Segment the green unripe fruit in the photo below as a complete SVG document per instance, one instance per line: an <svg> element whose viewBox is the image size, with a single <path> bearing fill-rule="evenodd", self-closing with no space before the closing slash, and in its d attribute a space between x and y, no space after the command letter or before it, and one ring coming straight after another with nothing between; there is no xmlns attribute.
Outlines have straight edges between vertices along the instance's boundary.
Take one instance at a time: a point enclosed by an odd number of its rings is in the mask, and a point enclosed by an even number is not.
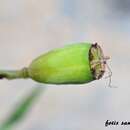
<svg viewBox="0 0 130 130"><path fill-rule="evenodd" d="M20 78L31 78L36 81L38 82L52 84L80 84L85 83L101 78L105 70L104 69L104 63L103 63L99 61L104 60L103 54L101 49L99 45L95 44L85 43L77 43L79 44L74 44L66 46L63 48L56 49L44 54L32 61L28 68L25 68L19 71L0 71L0 77L3 78L11 79Z"/></svg>
<svg viewBox="0 0 130 130"><path fill-rule="evenodd" d="M29 76L33 79L40 82L56 84L65 83L83 83L88 82L93 80L93 76L90 68L89 55L89 51L91 47L91 44L75 44L63 48L54 50L47 53L39 57L35 60L32 63L29 67Z"/></svg>

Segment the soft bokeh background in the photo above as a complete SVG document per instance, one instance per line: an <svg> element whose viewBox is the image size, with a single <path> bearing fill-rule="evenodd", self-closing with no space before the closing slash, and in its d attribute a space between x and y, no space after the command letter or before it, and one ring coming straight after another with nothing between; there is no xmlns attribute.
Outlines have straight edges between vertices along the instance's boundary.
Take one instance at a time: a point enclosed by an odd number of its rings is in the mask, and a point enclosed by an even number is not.
<svg viewBox="0 0 130 130"><path fill-rule="evenodd" d="M115 89L107 88L108 80L103 79L82 85L62 85L58 86L54 85L42 85L48 89L44 92L33 106L31 110L23 121L18 124L15 128L17 130L102 130L106 129L104 125L106 120L130 121L130 79L129 77L130 57L130 1L128 0L62 0L0 0L0 69L19 69L29 64L34 58L47 51L68 44L81 41L98 42L102 47L106 55L110 55L111 59L109 63L113 73L112 79L112 83L119 87ZM17 105L18 102L37 84L31 80L16 80L12 81L2 80L0 82L0 122L2 122ZM108 129L115 130L130 129L130 126L112 126L107 128Z"/></svg>

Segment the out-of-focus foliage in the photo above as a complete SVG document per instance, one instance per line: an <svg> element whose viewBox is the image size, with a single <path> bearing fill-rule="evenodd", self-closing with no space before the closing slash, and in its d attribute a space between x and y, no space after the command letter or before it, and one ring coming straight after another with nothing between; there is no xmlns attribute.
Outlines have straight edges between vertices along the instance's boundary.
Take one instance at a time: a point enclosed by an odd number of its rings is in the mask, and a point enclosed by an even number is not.
<svg viewBox="0 0 130 130"><path fill-rule="evenodd" d="M27 113L33 104L35 100L40 94L44 88L42 87L37 87L33 88L33 89L30 94L27 95L16 108L11 114L1 125L0 130L11 130L14 124L18 123L22 118L23 120L23 118Z"/></svg>

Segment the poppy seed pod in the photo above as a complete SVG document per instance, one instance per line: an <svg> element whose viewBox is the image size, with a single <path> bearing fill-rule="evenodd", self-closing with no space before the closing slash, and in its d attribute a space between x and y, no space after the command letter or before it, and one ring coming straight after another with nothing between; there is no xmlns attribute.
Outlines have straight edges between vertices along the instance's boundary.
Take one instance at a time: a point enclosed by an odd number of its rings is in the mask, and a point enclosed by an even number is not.
<svg viewBox="0 0 130 130"><path fill-rule="evenodd" d="M96 44L84 43L79 43L77 44L73 44L63 47L64 48L55 49L46 53L35 59L31 63L28 68L25 68L19 71L0 71L0 77L3 78L11 79L22 78L30 78L38 82L52 84L78 84L87 83L96 79L100 79L103 75L105 71L105 63L108 58L103 56L103 53L100 47L96 42Z"/></svg>

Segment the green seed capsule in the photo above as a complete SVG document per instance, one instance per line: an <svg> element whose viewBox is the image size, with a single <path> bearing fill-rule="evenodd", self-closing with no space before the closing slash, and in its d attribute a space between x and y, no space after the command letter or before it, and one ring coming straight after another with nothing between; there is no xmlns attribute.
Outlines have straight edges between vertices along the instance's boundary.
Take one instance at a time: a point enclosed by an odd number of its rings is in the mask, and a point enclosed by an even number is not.
<svg viewBox="0 0 130 130"><path fill-rule="evenodd" d="M40 82L56 84L65 83L83 83L88 82L93 80L93 76L90 68L89 55L89 51L91 47L91 44L75 44L63 48L54 50L49 52L48 53L41 56L32 62L32 63L29 67L29 76L33 79Z"/></svg>
<svg viewBox="0 0 130 130"><path fill-rule="evenodd" d="M52 84L80 84L89 82L102 77L105 71L105 66L104 59L106 60L103 55L102 51L99 45L95 44L85 43L77 43L79 44L74 44L66 46L63 48L56 49L44 54L32 61L28 68L25 68L19 71L0 71L0 77L3 78L11 79L20 78L30 78L38 82Z"/></svg>

